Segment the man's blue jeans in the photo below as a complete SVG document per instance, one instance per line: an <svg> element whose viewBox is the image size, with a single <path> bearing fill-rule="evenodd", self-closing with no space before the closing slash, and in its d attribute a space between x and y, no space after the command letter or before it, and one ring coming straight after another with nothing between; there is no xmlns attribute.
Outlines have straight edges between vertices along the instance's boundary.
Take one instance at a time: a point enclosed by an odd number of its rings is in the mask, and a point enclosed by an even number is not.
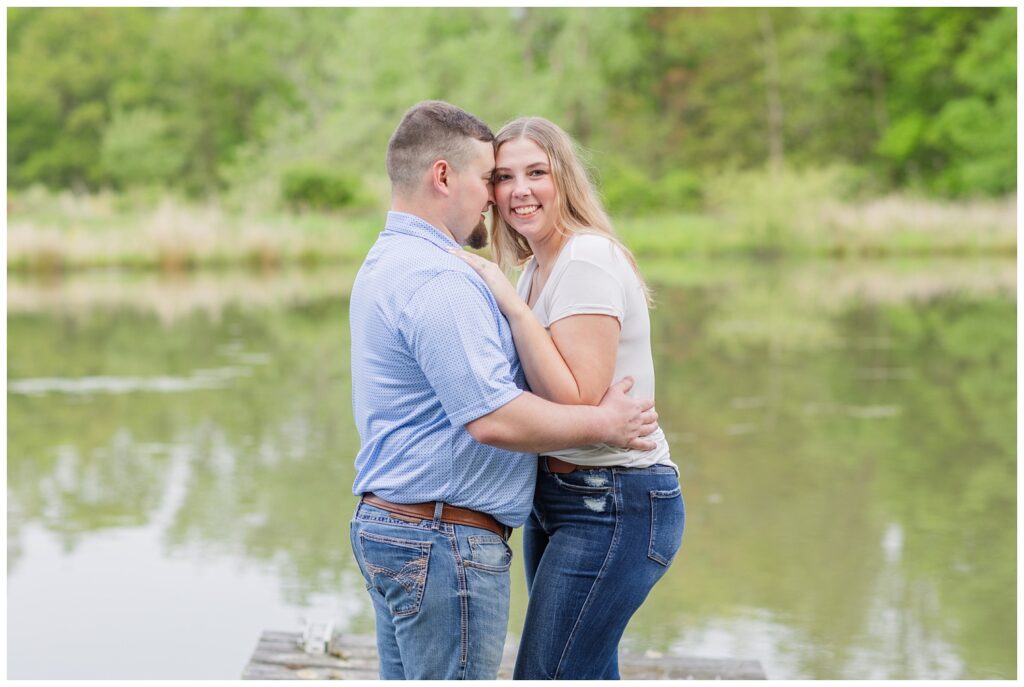
<svg viewBox="0 0 1024 687"><path fill-rule="evenodd" d="M627 623L655 583L665 574L680 546L685 520L683 500L673 467L579 469L567 474L551 474L542 460L539 471L533 511L524 528L524 555L529 602L514 674L514 679L619 679L617 648Z"/></svg>
<svg viewBox="0 0 1024 687"><path fill-rule="evenodd" d="M352 548L374 606L381 679L496 679L508 625L511 551L503 539L487 529L428 520L417 523L402 520L378 508L360 502L350 526Z"/></svg>

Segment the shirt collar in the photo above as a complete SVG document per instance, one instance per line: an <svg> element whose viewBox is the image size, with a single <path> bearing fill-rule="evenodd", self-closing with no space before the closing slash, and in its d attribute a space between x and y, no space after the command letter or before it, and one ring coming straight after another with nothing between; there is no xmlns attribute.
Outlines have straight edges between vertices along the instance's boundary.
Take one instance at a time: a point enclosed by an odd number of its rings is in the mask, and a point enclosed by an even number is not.
<svg viewBox="0 0 1024 687"><path fill-rule="evenodd" d="M445 250L461 247L454 240L425 220L413 214L395 211L388 211L386 220L385 231L390 231L424 239Z"/></svg>

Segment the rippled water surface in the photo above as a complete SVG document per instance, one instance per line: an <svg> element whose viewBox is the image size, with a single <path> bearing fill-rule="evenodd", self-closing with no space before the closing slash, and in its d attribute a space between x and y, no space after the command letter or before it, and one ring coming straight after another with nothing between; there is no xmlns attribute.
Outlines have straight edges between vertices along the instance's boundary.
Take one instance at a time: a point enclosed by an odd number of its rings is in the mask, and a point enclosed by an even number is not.
<svg viewBox="0 0 1024 687"><path fill-rule="evenodd" d="M653 320L658 409L681 475L688 516L682 553L628 628L625 643L632 651L759 659L772 678L1016 678L1016 330L1015 263L950 261L924 263L644 264L658 294ZM48 283L11 280L8 285L8 672L10 678L237 678L263 629L300 629L302 619L332 619L348 632L372 633L372 612L346 541L357 435L351 422L347 303L352 271L262 276L224 275L176 279L99 275ZM511 634L518 635L526 605L519 562L514 564Z"/></svg>

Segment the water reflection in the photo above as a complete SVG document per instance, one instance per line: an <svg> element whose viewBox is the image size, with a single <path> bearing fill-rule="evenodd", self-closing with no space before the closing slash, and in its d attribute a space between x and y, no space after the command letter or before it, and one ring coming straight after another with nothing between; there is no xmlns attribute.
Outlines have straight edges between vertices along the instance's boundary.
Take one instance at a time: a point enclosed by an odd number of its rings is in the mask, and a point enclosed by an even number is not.
<svg viewBox="0 0 1024 687"><path fill-rule="evenodd" d="M227 387L234 378L250 374L246 368L238 367L224 367L210 370L195 370L189 377L177 377L159 376L139 378L135 377L82 377L73 379L63 378L30 378L11 381L8 386L9 393L36 395L51 393L60 393L86 395L109 393L120 394L134 392L176 393L204 389L215 389Z"/></svg>
<svg viewBox="0 0 1024 687"><path fill-rule="evenodd" d="M67 279L37 279L15 278L8 281L8 313L46 312L73 316L98 310L128 310L147 315L155 314L162 324L171 324L200 312L216 319L226 307L287 307L349 293L355 273L355 267L317 270L290 270L266 274L232 271L199 272L193 275L168 275L159 273L106 271L79 274Z"/></svg>
<svg viewBox="0 0 1024 687"><path fill-rule="evenodd" d="M1016 669L1015 512L1015 266L1010 262L946 264L651 265L659 302L653 318L659 411L681 470L689 517L681 557L631 624L625 643L642 651L759 658L771 677L864 678L1014 677ZM73 613L83 632L106 634L124 613L92 613L44 590L59 584L86 595L81 578L62 574L61 567L114 579L127 590L106 600L114 607L132 603L132 566L179 581L180 591L146 606L178 620L137 628L157 666L168 632L197 615L232 611L231 574L201 583L180 562L224 564L272 579L276 594L250 622L249 650L259 631L282 622L283 608L331 613L352 631L369 633L373 622L346 542L357 441L351 419L346 295L352 274L269 277L222 275L166 285L151 277L87 277L83 283L11 283L8 324L8 562L11 677L56 677L52 660L29 648L43 635L35 618ZM113 652L104 671L93 654L113 649L97 645L64 656L64 676L113 676ZM199 663L208 677L236 677L246 657L237 653ZM516 565L511 633L521 626L525 603L521 574ZM98 549L119 574L92 563ZM186 676L165 662L164 672L152 677ZM212 630L203 640L214 647L225 639Z"/></svg>

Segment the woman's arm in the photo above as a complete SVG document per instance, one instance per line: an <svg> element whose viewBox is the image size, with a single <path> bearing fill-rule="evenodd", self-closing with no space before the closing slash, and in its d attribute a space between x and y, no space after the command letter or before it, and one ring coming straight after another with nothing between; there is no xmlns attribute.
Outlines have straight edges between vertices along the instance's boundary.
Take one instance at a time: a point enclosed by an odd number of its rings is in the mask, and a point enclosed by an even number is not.
<svg viewBox="0 0 1024 687"><path fill-rule="evenodd" d="M590 314L569 316L552 323L549 334L529 309L525 308L526 312L508 316L517 350L529 383L535 393L556 403L597 405L612 381L617 353L620 328L618 320L612 316Z"/></svg>
<svg viewBox="0 0 1024 687"><path fill-rule="evenodd" d="M592 314L568 316L551 324L550 336L495 263L470 253L452 250L479 273L494 295L499 307L510 323L516 348L528 382L534 393L555 403L597 405L611 384L617 354L620 326L616 317Z"/></svg>

